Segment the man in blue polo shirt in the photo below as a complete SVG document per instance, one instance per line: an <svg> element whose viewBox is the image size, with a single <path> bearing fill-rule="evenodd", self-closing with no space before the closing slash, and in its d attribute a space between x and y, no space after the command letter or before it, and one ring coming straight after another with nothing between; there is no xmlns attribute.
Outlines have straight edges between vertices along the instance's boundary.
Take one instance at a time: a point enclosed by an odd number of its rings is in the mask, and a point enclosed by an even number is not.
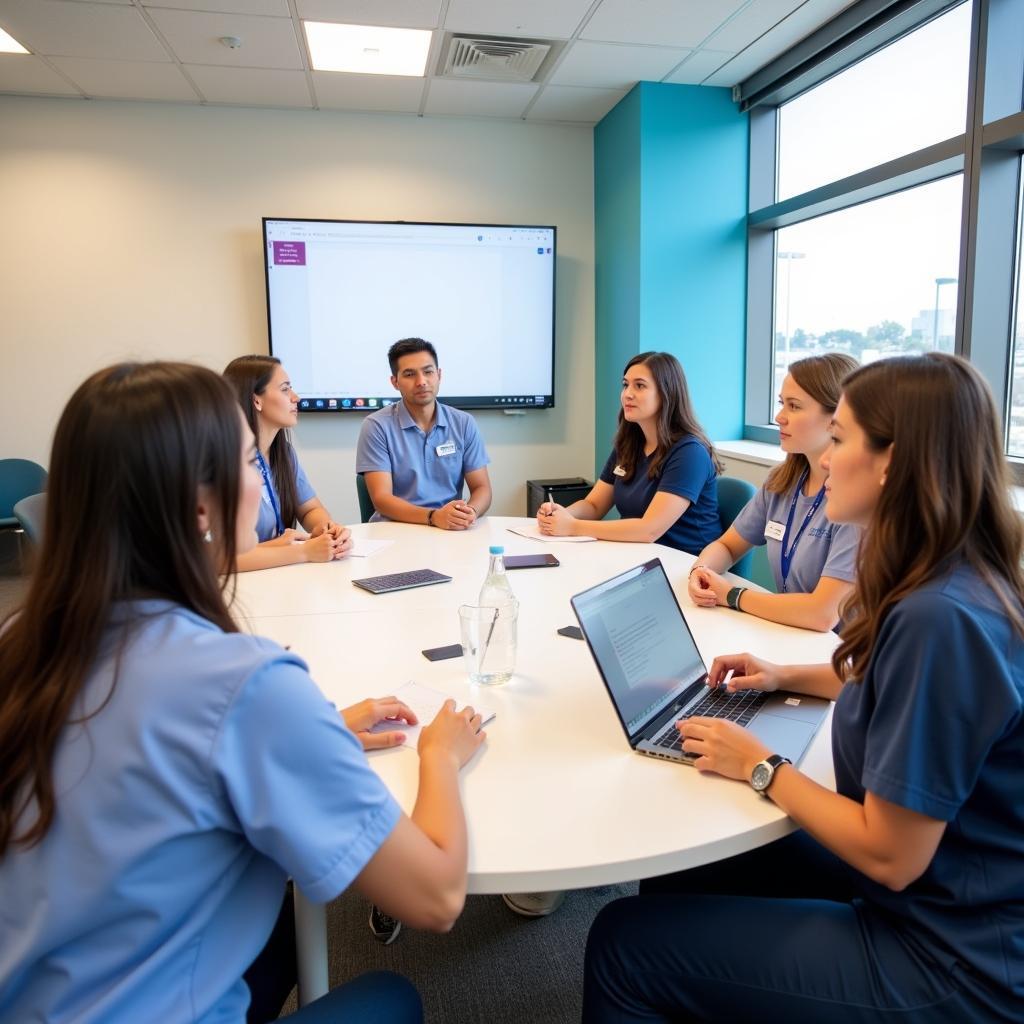
<svg viewBox="0 0 1024 1024"><path fill-rule="evenodd" d="M368 416L362 426L357 447L356 472L363 474L375 510L373 521L388 520L428 525L449 530L466 530L488 510L492 497L487 466L489 459L474 419L469 414L435 401L442 375L433 345L420 338L407 338L393 344L388 352L392 385L401 393L402 399ZM464 482L469 488L468 500L462 498Z"/></svg>

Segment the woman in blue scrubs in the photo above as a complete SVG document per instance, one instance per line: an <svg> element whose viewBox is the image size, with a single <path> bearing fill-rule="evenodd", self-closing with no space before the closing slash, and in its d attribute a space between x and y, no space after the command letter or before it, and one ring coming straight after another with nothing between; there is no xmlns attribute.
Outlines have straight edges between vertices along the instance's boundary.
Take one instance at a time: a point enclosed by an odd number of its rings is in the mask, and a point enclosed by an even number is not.
<svg viewBox="0 0 1024 1024"><path fill-rule="evenodd" d="M287 431L297 424L299 399L284 368L275 356L250 355L236 358L224 369L224 376L233 387L247 421L257 441L257 462L263 485L257 528L258 545L238 557L238 572L311 561L322 562L343 558L352 548L350 530L332 520L313 489L287 436ZM302 526L302 532L295 529L296 522Z"/></svg>
<svg viewBox="0 0 1024 1024"><path fill-rule="evenodd" d="M692 718L679 727L698 769L745 781L790 816L802 831L752 853L641 886L641 895L605 907L590 932L585 969L584 1019L590 1023L675 1020L992 1022L1024 1020L1024 595L1022 522L1010 502L1001 431L991 395L977 371L956 357L932 354L875 362L849 376L833 422L833 445L825 456L828 517L864 527L855 591L831 665L780 667L744 653L714 659L709 681L733 689L786 690L835 698L832 743L837 793L820 786L733 723Z"/></svg>
<svg viewBox="0 0 1024 1024"><path fill-rule="evenodd" d="M777 622L826 632L838 623L841 603L852 593L860 531L856 525L829 522L825 509L825 471L819 461L830 443L829 430L844 378L858 367L856 360L845 354L832 353L801 359L790 366L779 395L780 410L775 417L785 458L721 537L702 550L689 575L688 593L696 605L703 607L725 606ZM765 544L777 594L739 587L720 575L753 547Z"/></svg>
<svg viewBox="0 0 1024 1024"><path fill-rule="evenodd" d="M479 716L450 702L421 735L419 796L408 818L367 763L363 748L377 743L369 728L385 718L415 719L395 698L365 701L340 713L323 697L301 659L274 643L239 631L225 604L223 572L254 544L261 485L253 438L224 379L208 370L180 363L121 364L93 374L72 396L57 426L50 464L46 531L51 539L46 571L33 576L23 607L0 628L0 1011L3 1020L113 1024L264 1021L276 1017L293 981L267 986L261 952L272 933L288 930L280 914L289 876L312 901L328 902L350 886L413 927L447 931L459 914L465 896L467 844L457 773L483 742ZM360 978L294 1014L294 1021L420 1021L419 997L404 979L380 974ZM294 972L294 950L268 959Z"/></svg>
<svg viewBox="0 0 1024 1024"><path fill-rule="evenodd" d="M620 398L621 406L613 449L598 480L587 497L566 508L551 501L541 504L537 518L540 533L551 536L588 536L606 540L661 543L696 555L719 535L716 477L721 467L693 411L682 367L674 356L661 352L644 352L632 358L624 369ZM621 517L618 521L602 521L614 505Z"/></svg>

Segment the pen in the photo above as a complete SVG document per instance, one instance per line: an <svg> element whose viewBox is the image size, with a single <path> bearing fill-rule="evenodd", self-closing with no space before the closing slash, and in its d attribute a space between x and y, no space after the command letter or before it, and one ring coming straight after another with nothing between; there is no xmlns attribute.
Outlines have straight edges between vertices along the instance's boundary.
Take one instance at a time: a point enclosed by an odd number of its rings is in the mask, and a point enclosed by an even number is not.
<svg viewBox="0 0 1024 1024"><path fill-rule="evenodd" d="M551 515L553 510L549 507L553 504L552 492L550 486L546 490L546 500L549 508L546 514Z"/></svg>

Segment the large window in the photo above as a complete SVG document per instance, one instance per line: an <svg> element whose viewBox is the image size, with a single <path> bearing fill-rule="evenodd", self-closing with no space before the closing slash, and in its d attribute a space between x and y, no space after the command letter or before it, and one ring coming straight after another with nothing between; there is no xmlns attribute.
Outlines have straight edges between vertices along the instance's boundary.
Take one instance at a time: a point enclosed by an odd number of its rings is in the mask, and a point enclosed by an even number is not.
<svg viewBox="0 0 1024 1024"><path fill-rule="evenodd" d="M962 133L966 122L971 5L968 1L779 107L778 199L785 199Z"/></svg>
<svg viewBox="0 0 1024 1024"><path fill-rule="evenodd" d="M746 437L767 442L778 438L771 421L776 396L789 364L803 356L828 351L848 351L862 363L892 355L944 351L968 357L985 376L1006 414L1008 456L1022 461L1018 477L1024 482L1024 205L1021 187L1024 146L1024 4L1019 0L860 0L738 87L740 102L751 118L746 407Z"/></svg>

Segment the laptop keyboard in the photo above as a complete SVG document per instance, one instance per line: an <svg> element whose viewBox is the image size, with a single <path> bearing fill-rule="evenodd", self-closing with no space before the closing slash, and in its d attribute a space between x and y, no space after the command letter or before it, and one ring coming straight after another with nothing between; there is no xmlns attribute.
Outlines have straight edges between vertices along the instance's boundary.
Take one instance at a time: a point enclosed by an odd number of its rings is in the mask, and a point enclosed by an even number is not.
<svg viewBox="0 0 1024 1024"><path fill-rule="evenodd" d="M708 694L692 708L685 718L696 717L719 718L735 722L742 726L746 726L765 702L768 695L762 691L749 690L733 693L717 689ZM654 741L654 745L671 750L681 751L682 738L674 723L660 738Z"/></svg>

